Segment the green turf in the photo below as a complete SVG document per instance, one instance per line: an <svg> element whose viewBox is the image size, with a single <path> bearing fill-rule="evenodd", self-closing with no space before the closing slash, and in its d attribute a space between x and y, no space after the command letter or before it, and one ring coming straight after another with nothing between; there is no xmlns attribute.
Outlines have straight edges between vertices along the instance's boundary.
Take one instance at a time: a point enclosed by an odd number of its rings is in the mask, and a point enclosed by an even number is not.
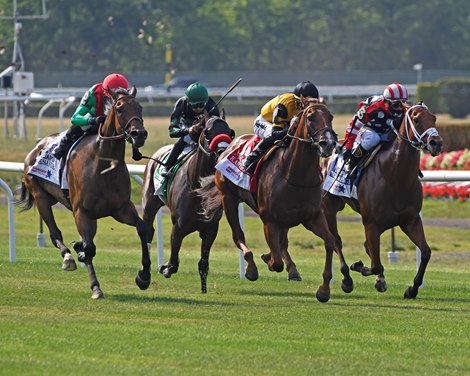
<svg viewBox="0 0 470 376"><path fill-rule="evenodd" d="M384 235L382 252L389 290L382 294L375 291L373 277L363 277L354 272L355 290L350 294L342 293L337 259L331 298L327 304L318 303L314 294L321 281L324 253L320 240L298 226L290 232L290 250L303 278L303 282L288 282L286 273L270 273L259 257L266 249L259 218L245 218L247 240L255 255L260 273L259 281L240 280L238 267L239 255L233 244L225 218L211 254L207 294L201 294L197 265L199 254L199 240L195 233L185 239L180 255L180 271L167 280L156 272L156 247L151 251L154 264L153 281L147 291L140 291L133 281L141 265L139 243L134 229L107 219L99 220L95 266L106 299L92 301L86 269L81 267L75 272L62 272L60 255L47 241L47 248L36 248L37 212L17 213L17 263L8 262L7 229L1 228L0 259L0 337L1 341L0 368L5 375L118 375L141 374L196 375L311 375L319 374L352 375L402 375L467 374L470 369L469 349L470 305L470 240L463 231L429 227L426 232L434 252L425 279L425 285L415 300L403 300L403 293L415 274L415 251L399 231L396 240L404 245L397 264L389 264L386 257L389 239ZM363 232L360 223L340 222L347 261L368 260L362 250ZM69 241L77 239L71 213L63 209L55 211L64 236ZM165 261L169 254L169 215L163 215ZM7 208L1 205L2 223Z"/></svg>

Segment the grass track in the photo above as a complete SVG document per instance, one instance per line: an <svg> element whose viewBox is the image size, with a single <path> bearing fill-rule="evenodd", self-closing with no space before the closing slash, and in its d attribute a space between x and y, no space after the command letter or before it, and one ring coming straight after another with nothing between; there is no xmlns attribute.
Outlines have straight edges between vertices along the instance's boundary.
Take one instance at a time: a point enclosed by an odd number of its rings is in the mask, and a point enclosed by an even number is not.
<svg viewBox="0 0 470 376"><path fill-rule="evenodd" d="M374 290L374 279L354 274L355 290L349 296L341 291L337 260L331 299L326 305L316 301L315 292L321 281L324 252L319 240L300 228L291 230L291 252L303 277L303 282L287 282L286 273L270 273L258 257L266 250L259 219L246 217L247 239L254 252L260 272L260 280L253 282L238 279L238 252L234 249L225 219L221 222L221 230L212 251L207 295L200 294L197 267L199 244L196 234L186 237L180 256L180 271L169 280L156 273L155 250L153 280L148 291L140 291L133 281L141 263L137 237L133 229L109 219L100 220L96 240L98 249L95 265L106 299L99 301L91 301L86 270L81 268L74 272L61 272L58 251L50 246L40 249L35 246L34 228L37 224L37 212L19 213L17 263L7 262L8 248L3 240L0 246L0 337L1 341L0 368L5 375L127 375L131 374L206 375L312 375L316 374L355 375L433 374L460 375L469 373L470 275L468 252L458 252L445 246L446 240L439 237L443 229L431 228L427 230L432 248L443 248L435 252L436 262L432 258L425 280L425 286L416 300L409 301L402 298L405 288L410 284L415 271L414 250L406 243L398 264L390 265L385 261L388 291L382 295ZM359 223L340 223L340 230L345 240L345 252L348 262L365 259L362 249L362 230ZM64 210L55 210L66 239L77 239L70 212ZM470 249L470 241L462 231L450 230L450 236L466 250ZM164 232L169 233L169 217L164 215ZM165 259L168 259L168 236L165 235Z"/></svg>

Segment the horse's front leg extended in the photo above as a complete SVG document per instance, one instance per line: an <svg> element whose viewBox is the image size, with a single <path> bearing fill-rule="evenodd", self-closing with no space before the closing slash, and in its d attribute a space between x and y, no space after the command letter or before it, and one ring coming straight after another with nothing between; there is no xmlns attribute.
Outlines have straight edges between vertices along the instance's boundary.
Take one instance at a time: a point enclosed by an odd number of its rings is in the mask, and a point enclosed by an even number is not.
<svg viewBox="0 0 470 376"><path fill-rule="evenodd" d="M238 249L240 249L243 253L244 258L247 263L245 271L245 276L248 280L253 281L257 280L259 276L257 268L252 252L246 245L244 233L240 225L238 211L238 204L237 200L233 197L227 194L223 194L223 205L225 214L228 222L231 228L233 240Z"/></svg>
<svg viewBox="0 0 470 376"><path fill-rule="evenodd" d="M415 221L408 225L404 226L400 226L403 231L416 246L420 249L421 253L421 257L419 267L413 281L413 286L408 287L404 294L404 298L413 299L417 296L419 287L422 285L426 269L431 257L431 250L425 238L423 226L421 218L418 216Z"/></svg>
<svg viewBox="0 0 470 376"><path fill-rule="evenodd" d="M147 236L146 225L143 220L139 217L136 209L133 203L129 201L127 205L119 210L117 213L113 214L113 218L122 223L136 227L137 232L141 242L141 249L142 253L141 260L142 267L135 279L136 283L141 290L144 290L148 288L151 282L151 275L150 268L151 264L149 246L147 242L148 238Z"/></svg>
<svg viewBox="0 0 470 376"><path fill-rule="evenodd" d="M74 216L77 229L83 241L77 243L75 248L78 253L78 260L85 263L88 271L90 282L90 287L92 291L92 299L104 298L104 295L100 287L93 264L93 259L96 254L96 247L93 241L94 236L96 235L97 225L97 221L88 217L79 208L74 212Z"/></svg>

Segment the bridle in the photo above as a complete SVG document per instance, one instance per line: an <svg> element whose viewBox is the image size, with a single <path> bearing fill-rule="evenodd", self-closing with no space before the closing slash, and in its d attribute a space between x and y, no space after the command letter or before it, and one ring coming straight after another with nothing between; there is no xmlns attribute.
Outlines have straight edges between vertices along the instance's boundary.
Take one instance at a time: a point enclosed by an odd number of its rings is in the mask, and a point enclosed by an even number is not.
<svg viewBox="0 0 470 376"><path fill-rule="evenodd" d="M392 128L395 134L402 140L410 144L414 148L420 151L424 150L427 146L429 142L430 137L439 136L437 129L433 127L427 129L423 132L419 133L414 124L411 118L410 114L413 109L418 108L423 108L427 110L427 106L422 104L418 104L412 106L408 108L405 114L405 127L406 137L402 136L396 129L397 128L393 127ZM411 139L411 132L414 137L417 140ZM427 135L425 143L423 140Z"/></svg>
<svg viewBox="0 0 470 376"><path fill-rule="evenodd" d="M104 123L101 123L98 130L98 136L100 140L107 141L114 141L124 139L129 142L132 143L132 136L127 130L132 122L136 120L140 122L143 127L143 120L141 117L137 116L132 116L126 123L124 127L121 127L122 133L112 136L104 136L102 133L102 128ZM117 113L115 107L118 102L122 97L121 97L113 103L112 108L113 108L115 113Z"/></svg>
<svg viewBox="0 0 470 376"><path fill-rule="evenodd" d="M314 147L320 149L320 144L319 146L321 136L327 133L331 133L331 135L337 140L337 136L333 129L326 125L319 129L312 131L307 124L305 126L307 130L307 137L305 138L299 137L294 135L289 132L292 128L292 126L287 133L287 137L297 140L301 142L307 143ZM304 109L303 109L301 113L301 117L306 117L305 113L309 108L314 108L314 112L319 108L329 111L328 110L325 104L319 103L313 103L308 106ZM309 121L306 118L305 121ZM296 126L293 130L295 131Z"/></svg>

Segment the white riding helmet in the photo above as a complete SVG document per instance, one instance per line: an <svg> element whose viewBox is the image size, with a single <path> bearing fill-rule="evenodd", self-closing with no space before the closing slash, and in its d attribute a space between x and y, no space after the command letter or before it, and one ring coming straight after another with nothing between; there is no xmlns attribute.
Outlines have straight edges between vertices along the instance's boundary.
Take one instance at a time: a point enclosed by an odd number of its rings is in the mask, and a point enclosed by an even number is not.
<svg viewBox="0 0 470 376"><path fill-rule="evenodd" d="M405 86L397 82L393 82L393 83L387 86L384 91L383 96L386 100L393 101L399 100L403 101L407 101L408 99L408 92Z"/></svg>

